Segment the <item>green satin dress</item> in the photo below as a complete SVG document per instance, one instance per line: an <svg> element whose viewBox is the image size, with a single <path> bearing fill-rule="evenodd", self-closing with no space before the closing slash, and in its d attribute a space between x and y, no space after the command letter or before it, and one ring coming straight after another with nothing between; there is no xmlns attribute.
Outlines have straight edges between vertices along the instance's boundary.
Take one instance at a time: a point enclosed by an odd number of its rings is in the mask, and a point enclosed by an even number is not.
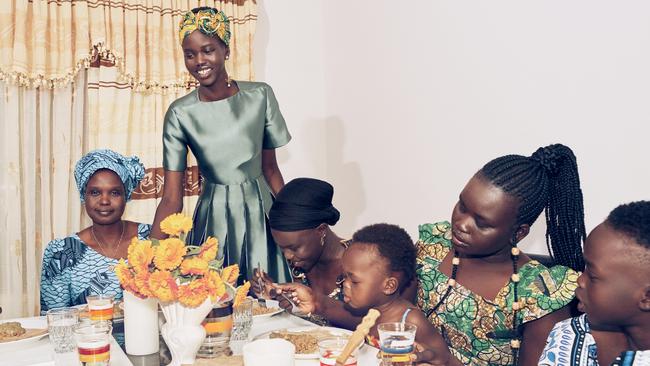
<svg viewBox="0 0 650 366"><path fill-rule="evenodd" d="M174 101L166 112L163 131L163 166L168 171L185 171L188 147L196 157L203 180L201 192L194 214L194 227L188 241L197 245L203 243L207 236L215 236L219 241L219 257L225 257L225 265L239 263L243 275L251 280L253 269L259 265L279 282L288 282L291 278L287 263L271 237L267 216L273 200L270 190L262 172L262 150L276 148L287 144L291 138L271 87L264 83L238 81L239 93L220 101L204 102L199 100L198 89Z"/></svg>

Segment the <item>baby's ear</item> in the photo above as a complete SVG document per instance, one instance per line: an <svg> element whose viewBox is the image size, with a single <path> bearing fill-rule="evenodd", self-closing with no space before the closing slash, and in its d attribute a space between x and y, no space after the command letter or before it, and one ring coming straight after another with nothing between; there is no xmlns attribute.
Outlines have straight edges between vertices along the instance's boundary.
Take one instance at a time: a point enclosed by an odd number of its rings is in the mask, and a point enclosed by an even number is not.
<svg viewBox="0 0 650 366"><path fill-rule="evenodd" d="M384 281L384 285L383 292L386 296L389 296L395 293L399 288L399 282L398 278L394 276L390 276Z"/></svg>
<svg viewBox="0 0 650 366"><path fill-rule="evenodd" d="M639 309L646 312L650 312L650 285L646 285L644 289L643 290L643 296L639 302Z"/></svg>

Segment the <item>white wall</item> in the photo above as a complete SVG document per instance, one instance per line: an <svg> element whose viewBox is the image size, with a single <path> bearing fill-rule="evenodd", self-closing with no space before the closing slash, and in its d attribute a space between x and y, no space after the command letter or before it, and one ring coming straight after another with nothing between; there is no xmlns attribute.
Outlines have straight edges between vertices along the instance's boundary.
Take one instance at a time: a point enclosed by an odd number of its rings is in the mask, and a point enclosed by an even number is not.
<svg viewBox="0 0 650 366"><path fill-rule="evenodd" d="M415 237L419 223L448 218L461 189L474 172L490 159L508 153L529 154L540 146L560 141L572 147L578 158L584 195L587 229L595 227L618 203L650 198L650 163L645 149L650 131L650 1L493 1L487 2L414 0L406 2L371 0L344 1L340 0L259 0L259 16L255 50L257 78L273 85L295 140L278 154L286 180L302 175L324 178L335 185L335 204L342 212L342 220L334 229L345 236L363 225L380 221L401 224ZM524 247L534 252L545 252L544 226L540 219Z"/></svg>

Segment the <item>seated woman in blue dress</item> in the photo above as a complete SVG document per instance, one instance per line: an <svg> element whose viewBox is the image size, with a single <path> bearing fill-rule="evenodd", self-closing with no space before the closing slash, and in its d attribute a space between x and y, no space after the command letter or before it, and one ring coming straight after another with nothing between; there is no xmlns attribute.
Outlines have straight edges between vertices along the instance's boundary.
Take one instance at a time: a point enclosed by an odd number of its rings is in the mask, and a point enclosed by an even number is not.
<svg viewBox="0 0 650 366"><path fill-rule="evenodd" d="M86 296L103 294L114 295L117 300L122 297L122 290L113 270L119 259L127 257L129 243L133 237L137 236L141 239L148 237L151 225L122 220L122 216L133 191L144 176L144 167L137 157L127 157L110 150L94 150L85 155L77 162L74 173L81 200L86 212L93 222L91 226L65 238L55 239L48 243L44 255L41 276L40 301L42 314L52 308L72 306L86 303Z"/></svg>

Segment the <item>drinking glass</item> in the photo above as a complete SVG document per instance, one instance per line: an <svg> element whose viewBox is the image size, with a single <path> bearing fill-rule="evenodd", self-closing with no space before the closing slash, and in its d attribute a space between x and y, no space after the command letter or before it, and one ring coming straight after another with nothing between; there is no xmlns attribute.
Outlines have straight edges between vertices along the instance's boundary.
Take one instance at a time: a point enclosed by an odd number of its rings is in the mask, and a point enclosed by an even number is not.
<svg viewBox="0 0 650 366"><path fill-rule="evenodd" d="M57 308L48 310L46 313L49 337L51 343L54 349L55 353L65 353L75 351L76 346L73 335L73 328L79 321L79 309L66 307L64 308Z"/></svg>
<svg viewBox="0 0 650 366"><path fill-rule="evenodd" d="M87 300L90 319L93 321L102 320L113 320L113 307L114 295L94 295L92 296L87 296L86 299Z"/></svg>
<svg viewBox="0 0 650 366"><path fill-rule="evenodd" d="M110 321L90 321L80 323L74 327L73 332L78 352L79 360L82 366L108 366L110 362L110 340L112 328Z"/></svg>
<svg viewBox="0 0 650 366"><path fill-rule="evenodd" d="M411 356L414 349L414 343L417 327L413 324L401 322L395 322L393 323L383 323L378 325L377 328L379 334L382 360L382 366L401 366L412 365Z"/></svg>
<svg viewBox="0 0 650 366"><path fill-rule="evenodd" d="M239 305L233 307L233 327L231 335L231 341L247 341L252 325L252 315L253 299L249 298L245 298Z"/></svg>
<svg viewBox="0 0 650 366"><path fill-rule="evenodd" d="M213 304L213 308L202 323L203 326L206 331L206 337L198 351L197 356L204 358L214 358L223 355L231 355L231 350L229 345L233 323L232 317L233 309L231 300Z"/></svg>
<svg viewBox="0 0 650 366"><path fill-rule="evenodd" d="M318 342L320 365L323 366L335 365L337 357L339 356L345 347L349 339L345 337L334 337L322 340ZM356 348L344 362L344 366L357 366Z"/></svg>

